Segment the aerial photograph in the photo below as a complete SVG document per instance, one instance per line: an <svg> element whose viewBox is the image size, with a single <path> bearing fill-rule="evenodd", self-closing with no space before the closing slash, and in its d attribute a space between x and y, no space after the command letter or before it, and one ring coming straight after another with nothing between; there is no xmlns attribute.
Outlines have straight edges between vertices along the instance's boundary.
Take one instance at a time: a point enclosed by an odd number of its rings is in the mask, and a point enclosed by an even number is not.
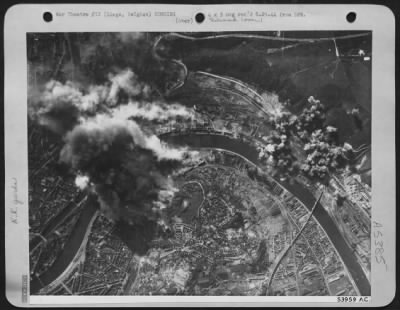
<svg viewBox="0 0 400 310"><path fill-rule="evenodd" d="M281 31L258 32L115 32L27 33L28 94L27 111L29 187L29 262L31 295L250 296L371 296L371 85L372 31Z"/></svg>

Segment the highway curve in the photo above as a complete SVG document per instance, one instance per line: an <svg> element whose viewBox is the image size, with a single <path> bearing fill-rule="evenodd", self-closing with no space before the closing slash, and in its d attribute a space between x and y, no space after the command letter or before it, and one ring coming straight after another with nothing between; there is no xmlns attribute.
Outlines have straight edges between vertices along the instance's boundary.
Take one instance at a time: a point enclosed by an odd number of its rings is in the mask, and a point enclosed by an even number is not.
<svg viewBox="0 0 400 310"><path fill-rule="evenodd" d="M51 266L38 277L34 275L32 276L30 284L30 294L36 294L44 287L56 280L69 266L76 256L81 246L85 240L85 236L87 232L91 227L90 224L98 209L97 204L97 199L92 196L88 198L83 207L84 208L77 221L68 240L65 244L64 248Z"/></svg>
<svg viewBox="0 0 400 310"><path fill-rule="evenodd" d="M174 135L166 134L161 135L160 138L166 142L178 145L184 145L196 148L214 148L223 149L237 154L245 158L256 166L260 167L260 163L258 157L258 153L256 148L243 140L235 139L225 135L209 133L190 133L175 134ZM371 285L364 272L359 264L353 251L348 245L334 222L319 202L314 212L315 218L323 228L332 242L340 256L345 264L359 291L362 296L371 296ZM292 184L285 182L274 180L292 194L300 201L311 211L315 202L315 198L311 192L303 185L297 182Z"/></svg>
<svg viewBox="0 0 400 310"><path fill-rule="evenodd" d="M33 277L30 286L31 295L37 293L40 289L56 280L65 270L70 264L75 257L84 240L85 235L90 226L89 224L97 209L96 202L88 200L84 209L73 230L73 231L62 252L50 268L43 273L40 277ZM209 133L188 133L172 134L164 134L160 135L161 139L169 143L180 145L186 145L195 148L212 148L223 149L237 154L245 158L255 165L260 166L257 149L247 142L224 135ZM319 222L326 232L345 264L357 286L362 296L369 296L371 292L371 286L356 258L353 252L347 244L337 227L329 215L319 203L314 213L315 219ZM282 182L275 180L295 196L310 210L312 209L315 199L313 195L309 190L299 183L291 184L287 182Z"/></svg>

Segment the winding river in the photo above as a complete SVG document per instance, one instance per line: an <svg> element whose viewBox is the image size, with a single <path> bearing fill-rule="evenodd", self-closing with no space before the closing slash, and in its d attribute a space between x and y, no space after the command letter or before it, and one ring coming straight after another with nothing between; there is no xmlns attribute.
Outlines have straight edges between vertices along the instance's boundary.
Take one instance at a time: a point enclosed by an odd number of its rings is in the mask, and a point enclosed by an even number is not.
<svg viewBox="0 0 400 310"><path fill-rule="evenodd" d="M97 208L95 202L88 199L80 216L72 232L61 253L52 265L43 273L39 277L33 276L30 285L30 290L31 294L36 294L43 288L59 278L72 263L82 245L85 241L85 237L90 230L93 217L95 216ZM231 137L213 133L202 133L188 132L190 133L168 134L159 135L161 139L172 144L185 145L195 148L208 148L223 149L237 154L245 158L255 165L260 166L258 158L258 152L253 145L243 140L235 139ZM314 213L315 219L319 222L326 232L344 262L352 277L361 295L368 296L371 294L371 286L366 276L358 262L355 255L352 250L347 244L339 230L329 215L319 203ZM276 181L295 196L310 210L312 209L315 199L313 195L306 187L299 183L290 184L287 182ZM161 61L166 60L157 53L157 47L163 36L161 36L154 45L152 50L153 56ZM176 36L191 40L208 40L216 37L197 38L178 34L171 34L171 36ZM187 75L187 68L181 61L168 59L183 67L185 78ZM173 89L181 87L184 84L184 80L176 85ZM306 39L297 39L297 41L302 40L306 41ZM356 36L363 36L366 34L360 34ZM327 38L324 40L332 40L332 38ZM264 39L271 39L270 36Z"/></svg>
<svg viewBox="0 0 400 310"><path fill-rule="evenodd" d="M187 145L196 148L213 148L224 149L237 154L245 158L257 166L261 166L258 157L258 152L255 147L242 140L234 139L227 136L216 134L209 134L187 133L178 135L163 135L161 138L167 142L179 145ZM341 257L352 277L362 296L369 296L371 293L371 287L370 283L357 260L356 256L346 242L335 223L319 202L314 212L314 217L324 229ZM299 183L292 183L275 180L278 183L298 199L310 210L315 202L315 198L311 192L303 185Z"/></svg>
<svg viewBox="0 0 400 310"><path fill-rule="evenodd" d="M166 142L178 145L186 145L195 148L214 148L223 149L237 154L245 158L254 164L260 166L257 149L247 142L219 134L207 133L182 133L172 135L166 133L159 137ZM85 207L63 251L52 266L38 278L34 278L31 282L31 294L35 293L58 278L65 270L74 258L84 240L85 233L90 227L90 223L95 211L95 204L89 202ZM329 215L319 203L314 212L314 216L324 229L344 262L359 290L362 296L369 296L371 292L371 286L366 276L358 262L355 255L352 250L347 244L337 227ZM287 182L276 181L280 184L295 196L310 210L312 209L315 199L312 193L303 185L299 183L290 184Z"/></svg>
<svg viewBox="0 0 400 310"><path fill-rule="evenodd" d="M88 232L91 228L92 221L98 209L97 199L91 195L86 201L83 207L84 208L73 228L71 234L65 244L63 249L52 265L44 272L39 276L33 275L30 284L30 290L31 294L35 294L38 292L44 287L50 284L61 276L67 268L71 265L83 243L85 242L85 238Z"/></svg>

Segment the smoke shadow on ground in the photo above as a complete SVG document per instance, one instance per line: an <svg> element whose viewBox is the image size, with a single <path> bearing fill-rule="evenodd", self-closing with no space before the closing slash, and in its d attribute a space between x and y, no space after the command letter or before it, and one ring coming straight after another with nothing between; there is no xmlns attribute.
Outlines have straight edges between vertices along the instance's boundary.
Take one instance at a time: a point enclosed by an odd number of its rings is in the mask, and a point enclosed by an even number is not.
<svg viewBox="0 0 400 310"><path fill-rule="evenodd" d="M116 224L114 233L122 240L133 253L140 255L144 255L149 249L151 245L151 241L155 238L157 231L157 222L144 218L140 223L135 223L135 225L131 225L122 220L118 221Z"/></svg>

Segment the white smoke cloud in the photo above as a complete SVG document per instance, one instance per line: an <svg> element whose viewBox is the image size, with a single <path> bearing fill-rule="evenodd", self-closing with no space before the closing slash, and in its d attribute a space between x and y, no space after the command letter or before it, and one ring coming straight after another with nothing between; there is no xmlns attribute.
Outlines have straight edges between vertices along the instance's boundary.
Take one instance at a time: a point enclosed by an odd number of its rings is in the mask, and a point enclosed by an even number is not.
<svg viewBox="0 0 400 310"><path fill-rule="evenodd" d="M272 144L268 144L265 148L268 153L271 153L275 152L275 146Z"/></svg>
<svg viewBox="0 0 400 310"><path fill-rule="evenodd" d="M140 167L152 167L140 173L144 175L132 173L131 177L137 187L139 203L147 207L150 202L155 209L160 211L169 205L177 190L174 185L173 179L166 176L177 175L180 171L180 167L198 160L199 152L182 147L176 147L163 142L152 132L152 128L141 128L139 119L165 121L178 118L189 120L194 119L194 111L176 103L168 104L160 99L151 101L151 91L150 86L140 81L134 72L128 69L114 75L109 74L109 82L102 85L93 85L86 87L70 81L63 83L53 80L47 83L43 91L36 96L35 101L31 99L29 107L40 123L56 128L58 133L63 137L65 144L60 153L60 161L69 164L76 173L75 185L81 189L89 188L97 194L102 212L110 219L117 220L123 217L120 198L116 191L109 189L103 184L110 184L114 167L110 170L100 171L96 165L96 158L112 158L116 149L117 155L121 142L125 153L128 149L128 155L120 158L130 167L127 171L139 171ZM142 192L148 190L147 187L157 191L157 198ZM142 158L146 158L144 166L140 165ZM124 188L119 184L112 184L117 188ZM148 156L150 152L143 152L144 149L152 152L153 156ZM142 212L150 217L147 209ZM136 164L132 164L137 157L139 159ZM137 118L137 122L130 118ZM130 193L135 192L129 189Z"/></svg>
<svg viewBox="0 0 400 310"><path fill-rule="evenodd" d="M159 160L163 159L178 160L182 160L182 159L184 155L187 150L186 148L174 148L170 147L165 143L160 140L156 135L153 135L146 138L145 143L145 147L148 149L152 150L156 155Z"/></svg>
<svg viewBox="0 0 400 310"><path fill-rule="evenodd" d="M122 41L125 43L132 41L135 41L144 38L145 34L146 33L140 32L123 32L118 34Z"/></svg>
<svg viewBox="0 0 400 310"><path fill-rule="evenodd" d="M62 101L78 106L81 101L82 94L79 90L76 84L72 83L73 82L68 81L64 84L58 81L52 80L45 84L44 90L40 96L40 100L41 104L38 112L39 114L48 112L52 107L56 103Z"/></svg>
<svg viewBox="0 0 400 310"><path fill-rule="evenodd" d="M81 111L86 112L94 112L98 109L98 105L103 102L105 102L108 95L109 89L105 86L90 86L89 89L89 93L81 97L80 103L79 103L78 107Z"/></svg>
<svg viewBox="0 0 400 310"><path fill-rule="evenodd" d="M174 196L179 190L179 189L175 187L174 183L171 177L166 178L162 177L158 178L158 179L160 183L159 185L161 188L158 193L158 201L154 204L161 210L167 208L167 206L172 200Z"/></svg>
<svg viewBox="0 0 400 310"><path fill-rule="evenodd" d="M115 75L109 75L110 82L103 85L94 85L90 86L86 89L82 89L78 84L68 81L64 84L58 81L52 80L45 85L45 89L40 95L36 105L30 106L31 110L35 114L40 117L54 109L60 109L60 106L74 106L80 114L78 119L86 118L86 113L93 114L99 111L101 105L113 115L116 119L126 119L132 117L145 119L151 121L165 121L179 117L188 120L193 120L195 115L193 110L176 103L168 104L161 100L150 100L150 96L151 90L150 86L138 80L137 75L128 68ZM129 103L117 105L120 101L119 94L122 89L129 98ZM140 100L136 100L139 96Z"/></svg>
<svg viewBox="0 0 400 310"><path fill-rule="evenodd" d="M77 175L75 179L75 185L81 189L82 190L86 188L88 186L89 182L89 177L87 176L81 175Z"/></svg>
<svg viewBox="0 0 400 310"><path fill-rule="evenodd" d="M141 129L137 123L131 120L117 118L104 114L98 114L94 117L86 119L72 131L67 134L66 141L70 140L69 136L74 134L74 131L84 130L91 133L95 136L101 137L103 146L105 148L109 147L114 140L115 136L119 134L122 130L127 130L132 137L135 144L152 151L156 156L158 160L168 159L169 160L182 160L184 156L187 152L187 148L176 148L168 146L167 144L163 142L155 135L146 135ZM106 132L108 134L101 134Z"/></svg>
<svg viewBox="0 0 400 310"><path fill-rule="evenodd" d="M44 101L50 101L55 99L53 98L64 98L75 103L75 102L79 102L79 100L82 95L82 93L78 90L77 85L70 81L68 81L64 84L58 81L52 80L45 85L45 89L42 97Z"/></svg>
<svg viewBox="0 0 400 310"><path fill-rule="evenodd" d="M109 75L109 80L111 81L111 85L109 90L108 101L111 105L115 105L118 101L118 94L121 89L129 96L134 97L141 95L147 98L150 92L150 88L147 84L143 83L138 80L138 76L132 71L129 68L115 75Z"/></svg>
<svg viewBox="0 0 400 310"><path fill-rule="evenodd" d="M327 132L337 132L337 128L336 128L332 126L327 126L326 129Z"/></svg>
<svg viewBox="0 0 400 310"><path fill-rule="evenodd" d="M64 84L55 80L51 80L46 84L42 93L36 96L34 103L30 108L31 113L40 116L50 111L58 104L69 105L73 105L81 112L95 113L99 109L99 104L103 103L107 106L115 106L119 101L119 94L122 89L129 98L141 97L143 99L150 99L151 87L145 83L141 82L133 71L126 69L114 75L109 74L109 82L103 85L91 85L85 90L76 83L68 81ZM178 111L175 113L180 113L176 106L171 108ZM157 116L162 114L159 110Z"/></svg>
<svg viewBox="0 0 400 310"><path fill-rule="evenodd" d="M152 102L131 102L125 105L121 105L111 110L112 115L117 118L126 119L131 117L142 118L147 120L154 121L152 120L164 121L178 117L185 119L194 119L194 112L183 106L179 104L167 104L161 101L154 101Z"/></svg>

